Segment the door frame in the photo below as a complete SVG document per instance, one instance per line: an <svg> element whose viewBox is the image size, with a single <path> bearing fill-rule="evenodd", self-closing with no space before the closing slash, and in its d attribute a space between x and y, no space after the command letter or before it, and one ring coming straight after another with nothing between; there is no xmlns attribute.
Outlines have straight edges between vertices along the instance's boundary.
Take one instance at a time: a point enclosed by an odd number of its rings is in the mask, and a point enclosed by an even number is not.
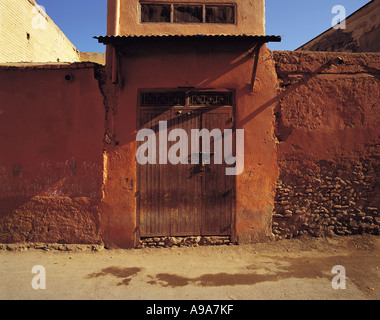
<svg viewBox="0 0 380 320"><path fill-rule="evenodd" d="M137 91L136 118L136 133L140 130L141 110L156 109L161 108L168 110L185 109L192 108L193 110L204 109L210 110L225 106L232 107L232 116L233 144L235 147L236 145L236 90L231 88L202 88L186 87L188 88L179 87L177 88L139 88ZM223 92L231 94L231 105L211 106L181 106L181 105L169 107L170 106L149 106L151 107L141 106L141 93L146 92L174 92L172 91L197 92ZM139 165L136 160L136 236L137 240L141 239L140 230L140 188L141 184L140 177ZM230 234L231 242L237 242L236 223L236 176L233 176L234 181L232 191L232 201L231 224ZM136 140L136 152L138 142ZM186 98L186 104L188 104L188 100ZM189 237L198 235L188 235Z"/></svg>

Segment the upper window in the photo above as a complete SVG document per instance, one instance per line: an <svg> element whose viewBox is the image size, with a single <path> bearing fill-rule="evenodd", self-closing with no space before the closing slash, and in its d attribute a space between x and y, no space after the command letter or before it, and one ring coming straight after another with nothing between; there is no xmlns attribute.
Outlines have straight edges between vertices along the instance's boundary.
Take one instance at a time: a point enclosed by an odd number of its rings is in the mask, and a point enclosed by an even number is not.
<svg viewBox="0 0 380 320"><path fill-rule="evenodd" d="M141 22L188 23L210 23L231 24L235 24L236 6L233 4L194 4L172 3L158 4L160 3L145 3L141 3Z"/></svg>
<svg viewBox="0 0 380 320"><path fill-rule="evenodd" d="M203 7L201 6L189 5L184 4L186 5L174 5L173 8L173 22L178 23L202 23L203 21Z"/></svg>
<svg viewBox="0 0 380 320"><path fill-rule="evenodd" d="M149 4L142 4L141 7L141 21L144 22L170 22L171 20L171 5Z"/></svg>
<svg viewBox="0 0 380 320"><path fill-rule="evenodd" d="M206 23L221 23L234 24L235 22L235 6L233 5L226 5L222 6L214 5L206 5L205 8L206 11L205 14Z"/></svg>

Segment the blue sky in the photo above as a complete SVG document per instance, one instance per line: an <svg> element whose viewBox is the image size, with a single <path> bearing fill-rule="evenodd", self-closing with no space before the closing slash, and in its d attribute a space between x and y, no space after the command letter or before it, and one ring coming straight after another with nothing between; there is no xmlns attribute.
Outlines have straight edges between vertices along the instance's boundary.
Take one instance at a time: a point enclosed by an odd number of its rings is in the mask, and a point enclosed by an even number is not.
<svg viewBox="0 0 380 320"><path fill-rule="evenodd" d="M345 7L347 16L349 15L370 1L365 0L266 0L266 33L270 35L280 35L284 37L280 44L274 43L267 45L272 50L293 50L310 40L324 31L331 27L331 22L335 15L331 12L334 5L342 5ZM106 34L106 18L107 0L36 0L39 5L44 6L47 13L71 41L80 51L87 52L105 52L104 46L98 43L93 37Z"/></svg>

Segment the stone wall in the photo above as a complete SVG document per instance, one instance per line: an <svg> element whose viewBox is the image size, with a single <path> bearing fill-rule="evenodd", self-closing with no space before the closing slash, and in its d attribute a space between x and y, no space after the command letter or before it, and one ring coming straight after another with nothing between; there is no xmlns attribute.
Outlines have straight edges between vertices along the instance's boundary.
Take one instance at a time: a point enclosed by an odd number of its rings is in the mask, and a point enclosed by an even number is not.
<svg viewBox="0 0 380 320"><path fill-rule="evenodd" d="M380 226L380 220L377 197L379 192L377 183L377 168L376 159L363 159L358 160L322 161L315 163L302 163L298 162L291 164L299 169L289 169L288 163L283 163L280 177L277 187L273 228L275 235L282 237L290 237L305 234L316 236L329 235L333 234L344 235L363 233L379 234Z"/></svg>
<svg viewBox="0 0 380 320"><path fill-rule="evenodd" d="M316 236L335 234L342 235L364 233L379 234L380 227L379 146L380 131L379 76L380 54L340 54L283 52L273 52L279 79L279 106L276 112L276 132L279 147L278 157L280 170L276 193L273 220L273 232L277 238L288 238L305 234Z"/></svg>
<svg viewBox="0 0 380 320"><path fill-rule="evenodd" d="M192 247L208 245L207 246L229 245L233 244L229 236L186 236L184 237L155 237L141 238L139 245L135 248L147 248L145 247L153 248L158 247L164 248L173 247Z"/></svg>

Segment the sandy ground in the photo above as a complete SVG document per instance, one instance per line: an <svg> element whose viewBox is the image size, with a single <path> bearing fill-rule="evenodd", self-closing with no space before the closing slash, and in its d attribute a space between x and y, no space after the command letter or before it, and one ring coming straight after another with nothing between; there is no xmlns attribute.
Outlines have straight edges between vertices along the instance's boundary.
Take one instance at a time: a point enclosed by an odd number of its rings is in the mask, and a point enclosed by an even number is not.
<svg viewBox="0 0 380 320"><path fill-rule="evenodd" d="M285 240L263 244L237 246L233 245L151 249L91 251L91 246L78 246L66 247L72 251L30 249L9 251L5 249L0 250L0 299L5 300L73 299L100 300L104 299L147 300L194 300L205 299L209 300L314 299L353 299L380 300L380 236L358 236L323 238L309 238ZM336 265L344 266L346 273L346 289L332 289L332 280L337 275L332 273L332 268ZM34 265L42 265L46 272L46 289L33 289L32 280L37 274L31 273Z"/></svg>

